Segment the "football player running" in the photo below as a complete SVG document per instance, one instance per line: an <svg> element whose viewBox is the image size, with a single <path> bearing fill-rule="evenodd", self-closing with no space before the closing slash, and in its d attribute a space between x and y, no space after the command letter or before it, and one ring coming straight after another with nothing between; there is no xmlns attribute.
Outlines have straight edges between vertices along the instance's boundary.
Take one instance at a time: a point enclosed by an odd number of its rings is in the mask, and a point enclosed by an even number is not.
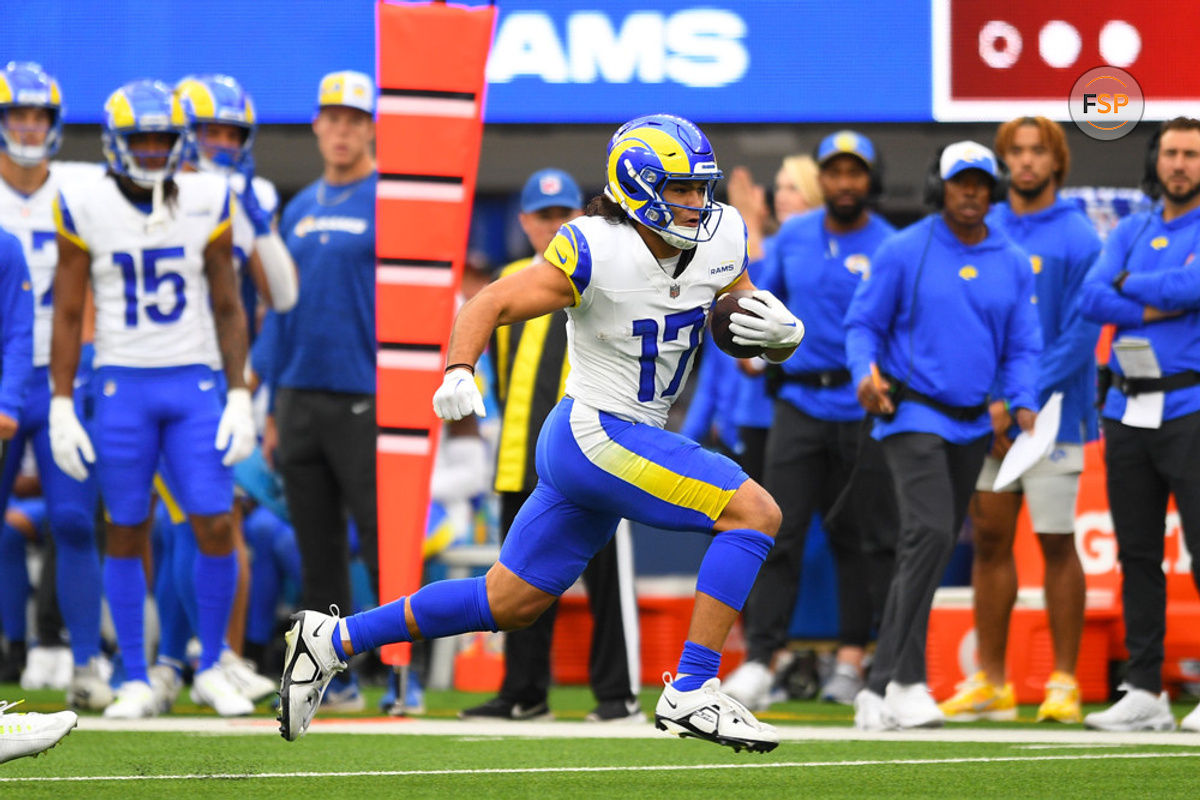
<svg viewBox="0 0 1200 800"><path fill-rule="evenodd" d="M9 62L0 73L0 226L18 236L28 264L34 293L34 333L33 370L26 388L26 397L0 482L0 508L5 508L27 444L32 444L55 546L55 576L57 599L70 640L75 672L67 688L68 705L102 711L112 700L107 665L100 653L101 571L95 538L96 482L90 475L81 481L70 478L53 461L48 434L50 337L54 298L52 289L58 254L52 205L60 187L72 181L101 176L101 165L51 161L62 141L63 107L58 82L33 62ZM76 413L82 418L91 364L91 343L85 345L79 371L61 387L64 401L73 397ZM50 687L52 669L34 648L21 684L27 688ZM84 338L90 342L91 330L84 330Z"/></svg>
<svg viewBox="0 0 1200 800"><path fill-rule="evenodd" d="M539 482L512 524L498 561L484 577L436 582L382 607L343 619L313 611L300 612L289 634L281 692L281 734L292 741L305 732L327 684L353 654L390 642L429 639L475 630L508 630L528 626L574 581L624 517L662 528L705 532L714 536L699 570L693 615L676 676L668 676L654 716L660 729L741 749L768 751L778 745L778 733L720 691L717 675L721 649L781 522L776 501L731 461L662 428L688 374L710 306L722 291L755 289L747 275L746 230L736 210L713 201L713 188L721 175L708 140L695 124L662 114L637 118L620 127L608 144L606 193L589 204L587 215L562 226L539 263L491 284L462 307L453 325L444 382L432 398L436 414L453 421L485 409L472 371L494 328L567 308L570 370L565 395L544 423L536 452ZM756 291L739 302L757 315L733 314L736 342L760 347L773 362L788 358L803 337L803 325L769 292Z"/></svg>
<svg viewBox="0 0 1200 800"><path fill-rule="evenodd" d="M225 179L211 174L178 174L187 121L179 100L162 81L140 80L121 87L106 100L102 136L109 172L99 178L62 187L54 205L59 253L51 343L52 398L49 416L51 448L60 469L80 481L88 476L92 462L109 516L104 581L127 677L104 715L117 718L149 717L156 712L144 658L142 636L146 583L143 568L152 481L160 460L178 480L179 501L195 531L200 552L193 568L202 656L193 684L192 699L225 715L251 712L252 704L231 686L218 664L234 592L237 571L231 522L232 476L229 467L252 452L256 436L244 376L248 332L232 263L232 194ZM69 393L79 358L81 322L89 280L96 306L95 446L77 418ZM223 367L228 390L223 411L213 369Z"/></svg>

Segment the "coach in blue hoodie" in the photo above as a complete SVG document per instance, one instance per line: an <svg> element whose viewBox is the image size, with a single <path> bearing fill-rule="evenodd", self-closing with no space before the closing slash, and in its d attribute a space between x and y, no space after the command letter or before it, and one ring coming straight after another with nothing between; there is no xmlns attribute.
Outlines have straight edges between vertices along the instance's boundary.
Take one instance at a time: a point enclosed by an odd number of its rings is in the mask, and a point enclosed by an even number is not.
<svg viewBox="0 0 1200 800"><path fill-rule="evenodd" d="M886 603L874 664L866 688L855 698L855 723L862 729L938 726L945 720L925 685L926 632L933 595L947 564L993 432L987 406L990 391L997 386L1022 430L1031 430L1036 416L1037 366L1042 343L1033 298L1033 275L1028 258L1003 235L984 223L991 202L1003 197L998 164L990 149L973 142L958 142L945 148L930 168L926 199L941 210L886 240L876 253L870 277L859 285L846 316L848 359L860 402L869 413L880 415L872 434L881 441L895 483L901 521L894 577Z"/></svg>

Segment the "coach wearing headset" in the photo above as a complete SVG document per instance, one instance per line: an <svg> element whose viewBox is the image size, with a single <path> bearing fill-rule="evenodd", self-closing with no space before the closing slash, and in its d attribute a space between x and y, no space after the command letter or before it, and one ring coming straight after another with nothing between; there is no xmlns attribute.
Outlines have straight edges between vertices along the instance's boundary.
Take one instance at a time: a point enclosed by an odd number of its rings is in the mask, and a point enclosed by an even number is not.
<svg viewBox="0 0 1200 800"><path fill-rule="evenodd" d="M1037 361L1042 345L1033 298L1033 275L1028 258L1003 235L984 224L990 204L1005 197L1006 182L994 154L979 143L964 141L947 146L930 166L925 199L940 211L892 236L877 250L870 276L858 288L846 316L848 361L862 406L878 416L872 436L881 441L894 480L901 518L894 577L885 604L875 659L866 687L855 698L855 726L868 730L939 726L945 718L927 690L925 666L926 632L933 595L949 559L988 446L991 426L987 403L992 388L1007 399L1020 429L1031 431L1036 415Z"/></svg>
<svg viewBox="0 0 1200 800"><path fill-rule="evenodd" d="M1164 123L1149 145L1143 190L1163 201L1150 211L1125 218L1113 231L1084 283L1080 301L1083 314L1094 322L1116 324L1111 364L1114 378L1103 408L1108 495L1123 576L1123 607L1129 663L1126 695L1109 709L1085 716L1085 726L1110 731L1170 730L1176 727L1167 696L1162 690L1163 639L1165 632L1165 578L1162 570L1164 525L1169 493L1175 495L1186 543L1192 555L1193 580L1200 588L1200 312L1200 173L1200 120L1180 117ZM1200 732L1200 706L1181 721L1184 729ZM1141 369L1128 354L1139 349L1143 352Z"/></svg>
<svg viewBox="0 0 1200 800"><path fill-rule="evenodd" d="M843 319L855 290L869 271L876 249L895 229L868 207L880 188L877 154L871 140L855 131L843 130L825 137L814 152L825 207L786 220L765 257L758 283L803 312L807 334L805 349L779 368L773 422L766 443L764 485L779 502L783 518L776 542L763 565L744 609L748 660L724 682L725 691L753 709L767 708L773 678L772 655L784 648L798 590L807 532L815 510L826 514L846 483L854 465L863 415L847 368ZM821 694L850 705L862 685L862 657L874 620L873 605L881 607L891 569L896 524L894 506L878 497L854 504L869 513L842 515L846 523L827 527L838 570L840 644L835 672ZM883 537L887 543L870 549L875 556L868 563L862 540ZM872 596L871 584L880 587Z"/></svg>

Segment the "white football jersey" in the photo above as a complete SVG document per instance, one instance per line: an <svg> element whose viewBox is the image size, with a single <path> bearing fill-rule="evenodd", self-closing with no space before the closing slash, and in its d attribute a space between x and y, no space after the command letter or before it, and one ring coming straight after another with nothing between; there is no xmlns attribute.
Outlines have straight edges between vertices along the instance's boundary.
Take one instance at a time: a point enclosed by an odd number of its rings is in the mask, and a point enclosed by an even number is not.
<svg viewBox="0 0 1200 800"><path fill-rule="evenodd" d="M29 196L23 195L4 182L0 180L0 227L14 234L22 245L33 285L34 298L33 363L36 368L49 364L50 338L53 313L52 290L57 258L56 232L52 205L60 187L72 181L94 179L104 174L103 164L78 162L50 162L49 176L45 183Z"/></svg>
<svg viewBox="0 0 1200 800"><path fill-rule="evenodd" d="M632 225L614 225L599 217L580 217L561 227L545 253L546 259L564 272L571 281L576 297L575 306L567 308L568 356L571 369L566 382L566 393L589 406L638 422L664 428L670 407L681 393L703 335L708 310L717 295L741 276L747 265L745 225L734 208L725 206L714 238L695 247L691 260L676 278L664 270Z"/></svg>
<svg viewBox="0 0 1200 800"><path fill-rule="evenodd" d="M217 369L221 365L204 266L204 248L231 224L231 193L225 177L202 173L177 173L174 178L179 191L163 222L151 226L148 213L133 205L120 191L113 176L63 185L56 206L58 231L89 252L96 311L95 366L158 367L204 364Z"/></svg>
<svg viewBox="0 0 1200 800"><path fill-rule="evenodd" d="M235 173L229 177L230 188L235 192L236 208L233 221L234 264L240 279L244 275L248 259L254 248L255 231L241 203L240 199L245 179L241 174ZM276 189L272 182L265 178L256 175L253 179L252 186L259 204L267 213L274 216L278 209L279 197Z"/></svg>

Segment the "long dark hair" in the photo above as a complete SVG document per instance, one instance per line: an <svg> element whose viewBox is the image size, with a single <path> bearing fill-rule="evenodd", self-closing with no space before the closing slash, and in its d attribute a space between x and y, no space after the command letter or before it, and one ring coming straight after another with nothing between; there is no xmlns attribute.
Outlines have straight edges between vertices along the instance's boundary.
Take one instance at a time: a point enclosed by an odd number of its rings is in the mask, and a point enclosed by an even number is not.
<svg viewBox="0 0 1200 800"><path fill-rule="evenodd" d="M624 224L632 225L633 221L619 204L602 193L592 198L587 205L584 213L588 216L597 216L614 225Z"/></svg>

